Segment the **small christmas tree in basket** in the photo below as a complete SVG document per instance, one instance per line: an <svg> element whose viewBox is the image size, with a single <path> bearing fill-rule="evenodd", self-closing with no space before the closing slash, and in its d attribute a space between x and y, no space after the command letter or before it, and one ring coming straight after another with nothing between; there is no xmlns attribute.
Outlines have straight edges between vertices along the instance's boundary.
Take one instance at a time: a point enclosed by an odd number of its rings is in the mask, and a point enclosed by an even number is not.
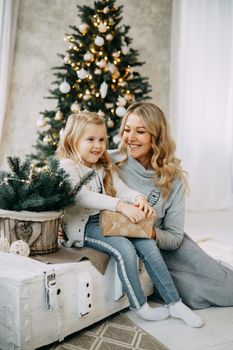
<svg viewBox="0 0 233 350"><path fill-rule="evenodd" d="M35 168L28 158L23 162L17 157L8 157L8 162L11 172L4 171L0 171L0 240L0 251L12 252L24 255L46 254L56 251L58 244L58 232L60 220L64 209L75 204L75 196L80 190L83 185L88 182L95 172L91 171L81 179L79 183L73 188L69 181L69 176L59 165L59 161L53 158L49 158L47 166L41 169Z"/></svg>

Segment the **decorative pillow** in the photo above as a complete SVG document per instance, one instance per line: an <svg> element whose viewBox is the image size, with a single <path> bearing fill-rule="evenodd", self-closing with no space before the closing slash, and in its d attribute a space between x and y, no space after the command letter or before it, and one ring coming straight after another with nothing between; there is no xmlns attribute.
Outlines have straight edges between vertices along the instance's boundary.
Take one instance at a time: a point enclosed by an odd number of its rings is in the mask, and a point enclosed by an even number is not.
<svg viewBox="0 0 233 350"><path fill-rule="evenodd" d="M120 213L104 210L100 213L100 225L102 232L103 236L121 236L139 238L151 238L154 219L154 216L144 219L138 223L133 223L124 215Z"/></svg>

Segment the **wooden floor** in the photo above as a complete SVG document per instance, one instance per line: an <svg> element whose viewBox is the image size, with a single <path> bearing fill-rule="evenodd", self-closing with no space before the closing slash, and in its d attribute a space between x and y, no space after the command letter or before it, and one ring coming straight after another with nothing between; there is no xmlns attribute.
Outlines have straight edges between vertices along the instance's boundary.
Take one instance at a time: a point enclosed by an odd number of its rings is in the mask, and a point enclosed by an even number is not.
<svg viewBox="0 0 233 350"><path fill-rule="evenodd" d="M139 319L133 312L129 311L126 314L132 321L152 335L165 345L171 350L233 350L233 307L221 308L212 307L207 309L196 311L205 320L205 326L199 329L191 328L187 326L180 320L170 318L166 320L158 322L149 322ZM231 263L233 267L233 211L222 212L204 213L187 213L186 220L185 230L191 237L197 241L219 242L221 254L226 254L229 263L232 257ZM216 253L219 257L219 252L213 252L215 244L209 244L210 253Z"/></svg>

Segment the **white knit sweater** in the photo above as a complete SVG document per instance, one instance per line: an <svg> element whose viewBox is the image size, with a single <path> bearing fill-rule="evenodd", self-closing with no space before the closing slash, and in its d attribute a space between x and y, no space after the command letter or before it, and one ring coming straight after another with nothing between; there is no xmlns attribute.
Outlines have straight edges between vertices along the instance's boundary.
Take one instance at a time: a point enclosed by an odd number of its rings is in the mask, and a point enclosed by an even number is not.
<svg viewBox="0 0 233 350"><path fill-rule="evenodd" d="M101 167L95 170L102 187L102 193L98 193L98 184L94 178L87 184L83 186L80 192L76 196L76 205L65 210L64 223L65 232L68 238L67 246L71 246L82 247L84 240L84 232L85 226L90 216L98 213L102 210L116 211L117 204L121 200L130 203L134 203L138 195L142 194L133 190L126 186L115 172L113 176L113 185L116 191L116 197L112 197L106 194L103 184L104 172L104 168ZM60 160L61 167L69 174L69 178L73 186L77 184L83 175L84 175L92 169L83 165L79 165L67 158Z"/></svg>

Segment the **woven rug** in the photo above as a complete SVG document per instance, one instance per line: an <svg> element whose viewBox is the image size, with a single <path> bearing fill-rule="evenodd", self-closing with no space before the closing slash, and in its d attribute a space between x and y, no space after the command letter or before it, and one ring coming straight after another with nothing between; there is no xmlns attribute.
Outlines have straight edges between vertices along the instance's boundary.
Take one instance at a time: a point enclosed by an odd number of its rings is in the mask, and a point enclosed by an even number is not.
<svg viewBox="0 0 233 350"><path fill-rule="evenodd" d="M66 337L64 341L40 348L40 350L169 350L164 345L136 325L121 312L107 318L85 329Z"/></svg>

